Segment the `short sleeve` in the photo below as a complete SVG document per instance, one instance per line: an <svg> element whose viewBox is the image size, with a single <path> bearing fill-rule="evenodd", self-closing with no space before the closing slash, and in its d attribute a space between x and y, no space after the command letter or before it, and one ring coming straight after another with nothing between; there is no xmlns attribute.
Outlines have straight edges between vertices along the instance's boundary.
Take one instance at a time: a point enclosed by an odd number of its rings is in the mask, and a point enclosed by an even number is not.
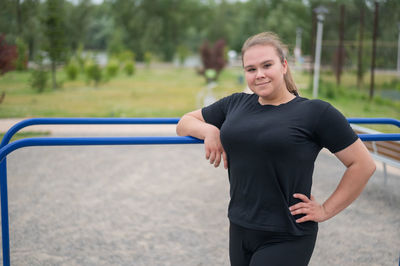
<svg viewBox="0 0 400 266"><path fill-rule="evenodd" d="M205 121L206 122L215 126L220 129L222 125L225 120L227 112L227 110L231 95L227 97L223 98L212 104L203 108L202 108L201 112L203 117Z"/></svg>
<svg viewBox="0 0 400 266"><path fill-rule="evenodd" d="M335 108L332 105L328 104L328 106L323 110L321 115L318 120L316 125L314 134L319 145L328 149L333 153L340 151L354 143L358 138L357 134L353 130L345 117Z"/></svg>

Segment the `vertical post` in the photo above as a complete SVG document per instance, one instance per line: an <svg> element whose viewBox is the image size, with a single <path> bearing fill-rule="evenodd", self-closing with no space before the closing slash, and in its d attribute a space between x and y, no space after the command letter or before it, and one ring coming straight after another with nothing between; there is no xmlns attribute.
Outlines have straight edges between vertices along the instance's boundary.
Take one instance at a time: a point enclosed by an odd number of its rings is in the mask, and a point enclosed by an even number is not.
<svg viewBox="0 0 400 266"><path fill-rule="evenodd" d="M397 74L400 78L400 22L398 22L398 46L397 61Z"/></svg>
<svg viewBox="0 0 400 266"><path fill-rule="evenodd" d="M316 45L315 56L314 69L313 90L313 98L317 98L318 96L319 76L320 68L321 48L322 44L323 24L323 20L324 18L322 14L318 14L317 17L318 22L317 27L317 36Z"/></svg>
<svg viewBox="0 0 400 266"><path fill-rule="evenodd" d="M2 234L2 246L3 262L3 266L9 266L10 264L10 259L9 236L9 232L8 209L8 204L7 181L7 175L6 162L6 158L4 158L0 163L0 181L1 203L1 212Z"/></svg>
<svg viewBox="0 0 400 266"><path fill-rule="evenodd" d="M309 71L310 75L309 76L310 80L309 83L309 87L311 87L312 86L314 71L313 72L314 68L313 67L315 60L314 53L315 55L315 45L316 39L315 41L316 29L316 20L317 22L315 11L314 13L314 9L312 9L312 24L311 43L310 48L311 46L310 56L310 60ZM311 5L312 7L314 6L312 5Z"/></svg>
<svg viewBox="0 0 400 266"><path fill-rule="evenodd" d="M369 98L372 99L374 94L374 74L375 68L376 48L376 43L378 27L378 21L379 3L377 2L375 2L375 8L374 23L373 36L372 53L371 70L370 89L369 94Z"/></svg>
<svg viewBox="0 0 400 266"><path fill-rule="evenodd" d="M302 28L298 27L296 30L296 45L294 50L295 60L297 65L301 64L301 51L302 33Z"/></svg>

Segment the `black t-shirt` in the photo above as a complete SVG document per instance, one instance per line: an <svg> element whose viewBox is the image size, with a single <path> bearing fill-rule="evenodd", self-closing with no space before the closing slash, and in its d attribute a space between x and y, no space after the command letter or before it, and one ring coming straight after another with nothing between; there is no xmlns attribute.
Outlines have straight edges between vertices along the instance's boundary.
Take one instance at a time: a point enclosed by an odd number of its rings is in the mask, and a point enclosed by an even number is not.
<svg viewBox="0 0 400 266"><path fill-rule="evenodd" d="M355 142L358 138L343 115L328 103L320 100L311 100L298 96L288 102L277 106L259 104L257 95L253 94L237 93L220 100L202 109L202 115L206 122L214 125L220 129L221 142L228 157L228 170L230 186L230 201L228 211L228 216L231 222L251 229L280 232L284 232L296 235L308 234L317 230L317 222L295 223L300 216L292 216L288 208L301 200L293 198L293 193L301 193L310 197L314 165L317 155L324 146L334 153L340 151Z"/></svg>

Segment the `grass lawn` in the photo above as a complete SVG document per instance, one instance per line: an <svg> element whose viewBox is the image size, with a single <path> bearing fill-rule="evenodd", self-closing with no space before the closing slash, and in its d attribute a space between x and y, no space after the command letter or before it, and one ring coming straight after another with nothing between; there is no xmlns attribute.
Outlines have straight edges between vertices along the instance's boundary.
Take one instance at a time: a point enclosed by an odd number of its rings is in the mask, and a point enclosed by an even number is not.
<svg viewBox="0 0 400 266"><path fill-rule="evenodd" d="M59 71L57 78L63 84L61 88L56 90L47 89L42 93L35 92L29 85L30 72L11 72L0 77L0 95L4 90L6 94L4 101L0 105L0 118L49 117L179 117L185 113L197 108L197 96L205 87L204 78L196 74L195 69L170 67L164 65L159 67L143 68L138 68L133 76L129 77L122 73L107 82L103 82L96 88L91 84L87 84L82 74L74 81L68 81L63 71ZM388 117L400 119L400 101L384 99L378 96L372 101L368 100L367 88L362 93L355 88L355 78L353 74L345 73L342 79L343 88L330 90L339 90L332 96L324 90L325 85L334 84L334 77L330 74L322 74L321 78L324 82L321 86L320 98L330 102L348 117ZM220 77L218 85L214 90L214 94L218 98L237 92L243 91L245 84L238 83L238 77L242 72L240 68L231 68L223 71ZM295 79L299 86L301 95L310 98L312 94L311 89L307 89L311 79L306 73L294 72ZM384 84L392 81L396 76L384 75L376 75L376 83L378 88ZM379 126L375 129L392 132L399 132L398 128L392 128L392 126ZM366 75L364 80L367 85L370 78Z"/></svg>
<svg viewBox="0 0 400 266"><path fill-rule="evenodd" d="M10 143L13 141L21 139L35 137L47 136L51 133L49 132L31 132L27 131L25 132L21 132L17 133L11 138ZM0 133L0 142L3 138L5 133L1 132Z"/></svg>

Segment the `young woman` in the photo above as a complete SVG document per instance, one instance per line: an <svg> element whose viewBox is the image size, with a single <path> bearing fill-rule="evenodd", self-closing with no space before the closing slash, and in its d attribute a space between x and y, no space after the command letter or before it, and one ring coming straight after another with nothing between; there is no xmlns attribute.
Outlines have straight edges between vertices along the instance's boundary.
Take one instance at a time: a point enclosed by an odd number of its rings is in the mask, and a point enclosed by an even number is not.
<svg viewBox="0 0 400 266"><path fill-rule="evenodd" d="M236 93L222 99L211 105L184 115L177 126L177 134L183 136L189 135L204 140L206 157L217 168L222 160L224 165L228 170L230 185L230 201L228 212L230 223L230 258L232 266L288 265L295 266L308 264L314 248L318 229L318 222L322 222L336 215L356 199L375 170L375 165L368 151L351 128L344 116L328 103L320 100L310 100L299 96L289 70L288 64L284 54L284 46L274 33L265 32L251 37L243 44L242 57L247 84L254 94ZM315 160L319 152L323 147L327 148L346 166L346 170L337 188L323 204L318 203L311 193L312 178Z"/></svg>

